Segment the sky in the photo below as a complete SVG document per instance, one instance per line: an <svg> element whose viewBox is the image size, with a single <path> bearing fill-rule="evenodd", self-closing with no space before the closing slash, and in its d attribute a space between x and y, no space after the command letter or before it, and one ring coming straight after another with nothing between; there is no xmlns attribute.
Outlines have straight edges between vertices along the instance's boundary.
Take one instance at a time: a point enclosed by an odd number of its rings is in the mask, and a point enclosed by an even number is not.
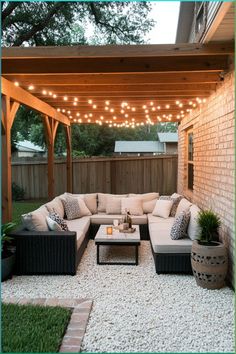
<svg viewBox="0 0 236 354"><path fill-rule="evenodd" d="M174 1L158 1L152 3L153 10L150 12L149 17L154 19L156 21L156 25L152 30L145 38L150 39L149 44L168 44L175 43L176 34L178 19L180 2Z"/></svg>

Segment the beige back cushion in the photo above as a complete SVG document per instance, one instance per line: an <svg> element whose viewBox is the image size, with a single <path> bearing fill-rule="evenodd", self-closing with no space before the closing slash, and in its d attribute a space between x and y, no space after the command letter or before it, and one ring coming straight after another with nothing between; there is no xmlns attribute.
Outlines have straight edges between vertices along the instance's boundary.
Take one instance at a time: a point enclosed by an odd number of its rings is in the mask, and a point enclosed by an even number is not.
<svg viewBox="0 0 236 354"><path fill-rule="evenodd" d="M140 198L136 197L128 197L126 198L121 198L121 214L123 214L123 216L126 212L126 208L130 213L131 215L135 215L139 216L143 215L142 201Z"/></svg>
<svg viewBox="0 0 236 354"><path fill-rule="evenodd" d="M49 231L46 219L46 216L49 216L49 213L46 207L45 206L41 206L41 207L30 213L21 215L21 217L22 223L24 228L30 231Z"/></svg>
<svg viewBox="0 0 236 354"><path fill-rule="evenodd" d="M156 202L159 197L159 193L155 192L149 192L151 193L138 194L134 194L130 193L129 196L130 197L137 197L141 199L142 201L143 212L146 213L152 213L153 210L155 206Z"/></svg>
<svg viewBox="0 0 236 354"><path fill-rule="evenodd" d="M106 214L121 214L121 198L117 197L109 196L107 196L106 210Z"/></svg>
<svg viewBox="0 0 236 354"><path fill-rule="evenodd" d="M111 197L110 196L114 197L118 197L122 198L127 197L127 194L118 195L114 194L102 193L98 193L98 212L106 212L107 201L107 197Z"/></svg>
<svg viewBox="0 0 236 354"><path fill-rule="evenodd" d="M176 211L175 217L178 217L182 211L185 211L191 207L192 203L187 200L188 199L183 198L179 203Z"/></svg>
<svg viewBox="0 0 236 354"><path fill-rule="evenodd" d="M87 207L90 211L93 214L97 213L97 193L81 194L77 194L67 193L67 192L60 196L61 199L65 199L67 196L72 197L76 197L81 199L84 200L85 203Z"/></svg>
<svg viewBox="0 0 236 354"><path fill-rule="evenodd" d="M190 208L190 219L187 231L187 233L190 239L193 240L197 239L200 235L200 228L197 222L198 215L201 210L200 209L200 208L193 204Z"/></svg>

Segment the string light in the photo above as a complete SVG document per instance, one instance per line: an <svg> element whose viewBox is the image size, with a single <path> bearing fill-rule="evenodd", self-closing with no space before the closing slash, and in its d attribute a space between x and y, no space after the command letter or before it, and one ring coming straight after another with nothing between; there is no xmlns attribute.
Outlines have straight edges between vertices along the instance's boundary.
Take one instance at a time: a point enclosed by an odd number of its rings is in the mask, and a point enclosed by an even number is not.
<svg viewBox="0 0 236 354"><path fill-rule="evenodd" d="M28 88L30 90L34 90L34 86L33 85L29 85Z"/></svg>
<svg viewBox="0 0 236 354"><path fill-rule="evenodd" d="M47 91L45 90L43 90L42 93L43 95L47 95Z"/></svg>
<svg viewBox="0 0 236 354"><path fill-rule="evenodd" d="M19 82L15 81L17 82L14 82L14 84L17 88L19 86Z"/></svg>
<svg viewBox="0 0 236 354"><path fill-rule="evenodd" d="M93 102L92 99L89 99L88 102L90 104L94 103Z"/></svg>
<svg viewBox="0 0 236 354"><path fill-rule="evenodd" d="M67 101L68 99L67 95L66 97L65 95L63 98L64 101Z"/></svg>

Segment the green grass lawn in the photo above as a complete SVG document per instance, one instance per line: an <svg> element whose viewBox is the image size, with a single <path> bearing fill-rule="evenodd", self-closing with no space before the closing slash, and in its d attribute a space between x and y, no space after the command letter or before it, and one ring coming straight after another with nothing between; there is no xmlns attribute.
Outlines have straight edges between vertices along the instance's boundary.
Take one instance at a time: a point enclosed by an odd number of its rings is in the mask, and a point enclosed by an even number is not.
<svg viewBox="0 0 236 354"><path fill-rule="evenodd" d="M69 309L58 307L48 307L28 305L2 304L2 351L10 353L39 352L37 353L48 352L58 352L60 345L70 319L71 314L71 310Z"/></svg>
<svg viewBox="0 0 236 354"><path fill-rule="evenodd" d="M38 201L32 201L28 202L28 201L17 202L13 202L13 212L12 217L13 215L12 221L19 225L21 224L21 215L27 213L28 213L36 209L46 202L45 201L41 201L37 200Z"/></svg>

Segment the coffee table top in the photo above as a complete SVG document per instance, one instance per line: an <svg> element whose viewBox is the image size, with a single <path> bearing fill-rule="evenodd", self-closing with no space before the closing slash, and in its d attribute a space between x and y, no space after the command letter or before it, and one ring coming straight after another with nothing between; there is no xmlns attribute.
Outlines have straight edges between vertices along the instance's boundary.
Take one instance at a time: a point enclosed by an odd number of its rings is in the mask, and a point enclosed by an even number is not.
<svg viewBox="0 0 236 354"><path fill-rule="evenodd" d="M107 235L106 231L106 227L111 227L111 225L100 225L99 229L95 237L95 242L112 242L116 243L123 242L135 242L140 242L140 236L139 225L134 225L132 226L136 229L135 232L131 233L120 232L119 230L114 230L114 227L113 230L113 234L111 235Z"/></svg>

